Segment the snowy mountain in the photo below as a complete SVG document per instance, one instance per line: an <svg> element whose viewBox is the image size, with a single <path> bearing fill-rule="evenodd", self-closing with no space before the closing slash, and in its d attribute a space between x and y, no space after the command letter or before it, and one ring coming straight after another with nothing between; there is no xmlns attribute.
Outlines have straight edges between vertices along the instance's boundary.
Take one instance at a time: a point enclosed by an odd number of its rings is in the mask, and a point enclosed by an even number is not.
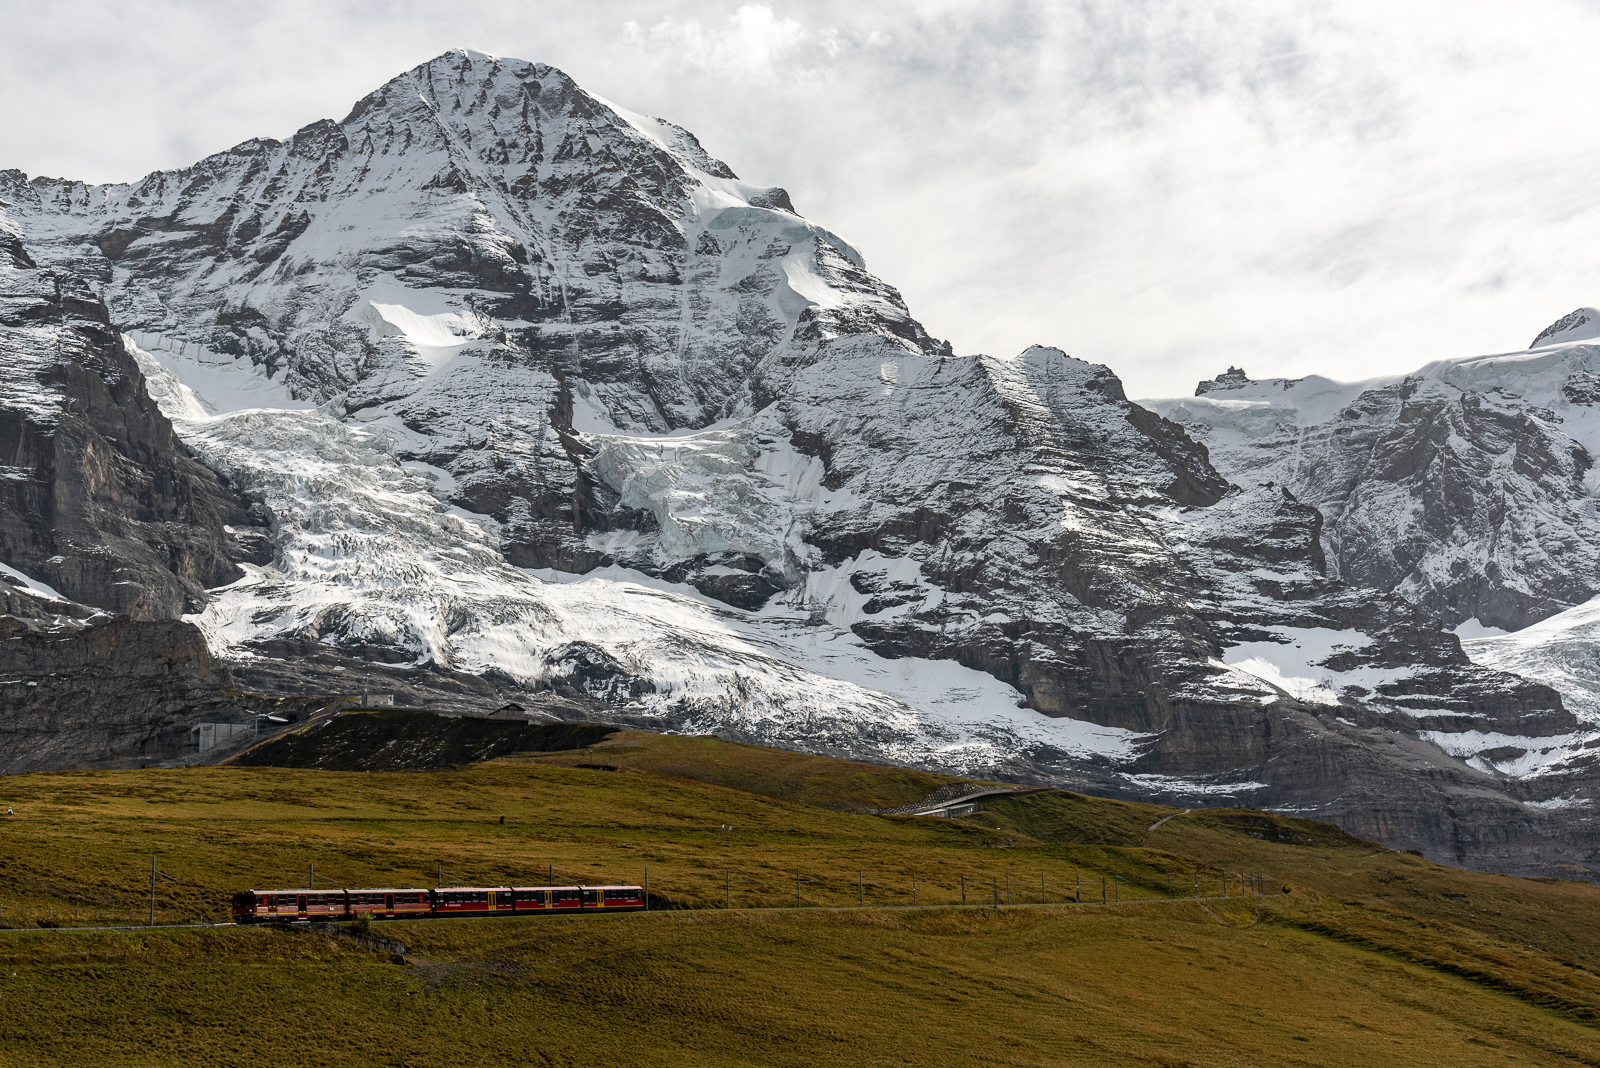
<svg viewBox="0 0 1600 1068"><path fill-rule="evenodd" d="M455 51L408 72L359 102L344 121L315 123L283 142L259 140L130 185L95 186L0 171L0 224L41 268L82 279L103 299L148 392L189 450L270 522L272 551L187 614L238 678L261 689L392 683L419 699L483 708L541 691L605 700L617 721L1137 796L1290 808L1453 861L1522 871L1591 864L1583 725L1548 687L1471 663L1423 590L1350 569L1336 536L1344 519L1280 477L1256 478L1213 442L1128 400L1111 371L1040 346L1012 358L952 355L842 238L800 216L784 190L745 184L681 128L607 104L548 66ZM1569 755L1519 777L1461 755L1481 734ZM1585 473L1574 454L1554 453L1529 477L1554 503ZM1582 586L1574 543L1540 573L1550 605Z"/></svg>
<svg viewBox="0 0 1600 1068"><path fill-rule="evenodd" d="M1500 629L1519 629L1600 593L1600 544L1591 536L1600 520L1594 457L1600 441L1600 342L1583 338L1587 312L1580 310L1543 332L1530 351L1432 363L1413 373L1348 384L1317 377L1253 382L1236 369L1200 386L1194 398L1146 402L1206 445L1217 470L1244 485L1272 482L1322 511L1330 572L1355 583L1398 592L1454 625L1473 619Z"/></svg>
<svg viewBox="0 0 1600 1068"><path fill-rule="evenodd" d="M1244 485L1268 483L1282 487L1325 515L1323 541L1331 572L1357 583L1399 593L1454 626L1473 662L1552 686L1583 725L1568 736L1530 745L1528 737L1475 731L1433 740L1468 763L1521 781L1590 768L1600 740L1600 661L1595 655L1600 579L1600 490L1593 458L1600 448L1600 312L1580 308L1539 333L1527 351L1431 363L1412 373L1350 384L1319 378L1253 381L1237 367L1197 387L1196 397L1145 402L1205 443L1218 470ZM1547 803L1582 807L1571 797Z"/></svg>

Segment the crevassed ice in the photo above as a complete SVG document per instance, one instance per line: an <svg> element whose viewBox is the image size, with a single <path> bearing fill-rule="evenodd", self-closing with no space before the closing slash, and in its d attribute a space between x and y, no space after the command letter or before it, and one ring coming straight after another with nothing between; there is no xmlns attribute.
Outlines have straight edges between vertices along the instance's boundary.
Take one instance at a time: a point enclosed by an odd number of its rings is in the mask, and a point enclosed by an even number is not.
<svg viewBox="0 0 1600 1068"><path fill-rule="evenodd" d="M1142 735L1077 721L1049 718L1019 707L1019 693L996 679L950 662L878 658L847 630L848 605L835 624L812 623L805 592L752 614L727 607L686 588L613 567L582 576L520 570L504 560L490 525L437 499L434 470L401 460L393 435L383 425L346 423L332 410L247 409L211 415L176 374L189 365L142 355L150 390L186 442L207 462L265 503L273 518L276 560L217 592L205 610L192 617L219 656L249 658L254 643L278 637L400 650L416 665L432 662L473 673L496 669L529 686L548 676L553 655L573 641L593 643L654 685L655 692L637 699L635 711L690 733L732 727L766 738L875 752L891 760L978 769L1039 746L1121 760L1135 757ZM647 503L654 494L704 492L707 516L723 506L715 478L740 466L749 441L736 430L653 441L620 438L610 443L611 475ZM727 529L754 529L771 519L763 510L819 500L818 481L798 458L774 455L759 465L747 504L755 511ZM231 373L255 374L240 364Z"/></svg>

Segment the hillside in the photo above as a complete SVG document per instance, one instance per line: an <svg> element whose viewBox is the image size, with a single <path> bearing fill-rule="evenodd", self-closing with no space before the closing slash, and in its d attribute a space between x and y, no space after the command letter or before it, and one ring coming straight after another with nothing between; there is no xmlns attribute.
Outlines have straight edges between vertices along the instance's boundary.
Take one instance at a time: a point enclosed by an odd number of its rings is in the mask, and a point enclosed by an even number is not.
<svg viewBox="0 0 1600 1068"><path fill-rule="evenodd" d="M871 816L837 809L920 795L904 771L716 741L623 732L579 751L525 754L440 772L360 773L241 767L31 774L0 779L7 845L0 863L1 1044L15 1064L157 1064L203 1057L217 1064L368 1064L379 1047L403 1064L451 1064L472 1057L684 1064L904 1063L1099 1064L1382 1064L1597 1063L1600 1013L1600 888L1459 871L1355 839L1325 824L1247 810L1183 810L1048 791L994 800L965 820ZM643 880L671 911L558 921L452 921L384 925L409 946L410 965L320 935L226 928L68 934L14 929L42 918L68 925L145 918L152 851L163 876L156 893L162 922L221 917L235 888L302 884L312 862L320 885L431 885L440 866L447 881ZM312 1017L277 1012L273 998L311 984L319 991ZM1241 896L1240 873L1264 872L1267 896ZM148 991L137 1000L94 997L99 986ZM719 785L745 775L758 792Z"/></svg>

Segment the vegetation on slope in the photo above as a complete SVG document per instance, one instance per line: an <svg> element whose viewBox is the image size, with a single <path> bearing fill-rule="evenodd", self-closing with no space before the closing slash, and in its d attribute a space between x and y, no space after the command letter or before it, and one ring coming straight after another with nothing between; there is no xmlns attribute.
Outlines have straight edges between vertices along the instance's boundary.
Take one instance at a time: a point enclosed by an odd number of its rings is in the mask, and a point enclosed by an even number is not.
<svg viewBox="0 0 1600 1068"><path fill-rule="evenodd" d="M1323 824L1252 811L1172 809L1049 791L993 800L967 820L869 816L849 809L907 803L949 779L727 743L622 732L583 748L420 774L243 767L37 774L0 779L0 805L13 807L0 857L0 926L93 922L94 916L145 917L151 852L157 852L161 919L222 918L229 893L244 886L300 886L314 861L319 885L432 885L438 870L454 882L649 880L655 893L685 910L606 917L382 924L383 933L411 944L410 965L313 933L249 929L0 933L0 1051L15 1064L456 1064L469 1062L723 1064L1383 1064L1600 1063L1600 887L1460 872L1353 838ZM967 899L1038 902L1042 881L1045 907L931 909ZM1240 897L1239 873L1265 872L1269 895Z"/></svg>

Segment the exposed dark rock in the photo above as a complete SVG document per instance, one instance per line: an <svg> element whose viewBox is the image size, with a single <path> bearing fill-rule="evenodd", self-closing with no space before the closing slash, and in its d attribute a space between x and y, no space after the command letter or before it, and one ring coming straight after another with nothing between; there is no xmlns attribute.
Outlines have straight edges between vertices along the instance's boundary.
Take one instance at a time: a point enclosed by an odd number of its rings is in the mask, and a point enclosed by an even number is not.
<svg viewBox="0 0 1600 1068"><path fill-rule="evenodd" d="M231 761L242 766L312 768L334 771L395 771L436 769L455 764L488 760L518 752L548 752L587 748L616 732L615 726L577 723L536 723L468 717L449 717L411 710L347 712L255 746Z"/></svg>
<svg viewBox="0 0 1600 1068"><path fill-rule="evenodd" d="M247 503L192 457L145 389L139 369L110 324L105 306L78 278L35 267L13 238L0 232L11 262L0 262L0 355L8 369L0 396L0 454L8 459L0 485L0 560L52 586L73 600L142 619L170 619L202 607L206 588L228 583L242 574L234 562L260 553L231 534L229 527L252 528L258 524Z"/></svg>
<svg viewBox="0 0 1600 1068"><path fill-rule="evenodd" d="M253 713L315 708L328 700L288 701L254 697L236 691L227 670L213 661L200 630L189 623L101 617L85 626L43 627L7 615L0 618L0 770L6 773L77 766L122 766L178 759L187 753L193 729L198 722L251 723Z"/></svg>

